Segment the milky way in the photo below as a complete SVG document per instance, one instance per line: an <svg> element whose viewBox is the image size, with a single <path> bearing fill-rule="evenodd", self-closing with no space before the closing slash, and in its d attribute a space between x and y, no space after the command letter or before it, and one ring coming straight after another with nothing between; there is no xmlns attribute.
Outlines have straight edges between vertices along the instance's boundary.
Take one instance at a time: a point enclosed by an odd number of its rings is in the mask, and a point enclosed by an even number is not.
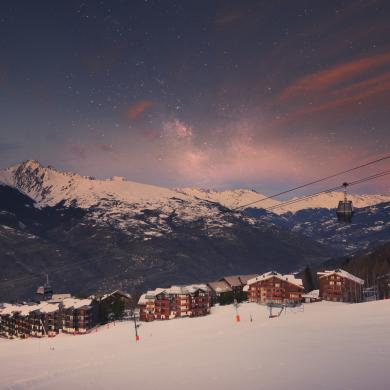
<svg viewBox="0 0 390 390"><path fill-rule="evenodd" d="M0 6L0 167L31 159L83 174L105 177L120 175L132 180L169 186L195 186L219 188L249 187L268 193L390 153L390 3L386 1L217 1L207 0L185 1L5 1ZM389 190L388 179L355 188L357 192L384 192ZM385 163L345 178L353 179L390 167ZM339 184L337 179L328 185Z"/></svg>

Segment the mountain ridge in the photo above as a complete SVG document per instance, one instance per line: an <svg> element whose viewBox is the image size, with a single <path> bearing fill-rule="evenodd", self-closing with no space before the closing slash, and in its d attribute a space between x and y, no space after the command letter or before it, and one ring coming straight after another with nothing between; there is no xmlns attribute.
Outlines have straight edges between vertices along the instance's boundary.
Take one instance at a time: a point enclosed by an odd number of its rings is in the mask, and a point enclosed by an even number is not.
<svg viewBox="0 0 390 390"><path fill-rule="evenodd" d="M138 198L138 203L120 199L105 193L103 198L88 198L81 208L73 198L57 197L54 191L61 190L68 191L69 187L49 177L57 187L49 185L47 175L57 175L57 173L42 171L34 164L17 173L14 180L7 179L9 183L24 186L24 193L10 185L0 185L0 265L3 271L0 276L0 301L17 297L28 297L41 282L44 274L48 273L57 291L68 291L85 294L119 288L128 290L153 288L170 284L210 281L228 274L261 272L276 268L284 272L300 269L306 263L322 261L330 257L330 253L321 245L296 233L285 230L238 212L233 212L218 203L183 196L171 196L172 192L164 198ZM83 184L95 181L82 179ZM35 194L35 199L29 197L26 193Z"/></svg>
<svg viewBox="0 0 390 390"><path fill-rule="evenodd" d="M36 160L29 160L0 171L0 181L21 191L35 200L38 207L53 206L61 202L68 206L72 204L82 208L88 208L98 203L101 198L112 198L129 203L142 203L146 202L157 203L173 198L177 198L183 201L202 201L218 203L225 207L232 209L254 202L250 207L260 209L279 205L283 202L273 199L263 200L266 196L254 190L242 189L225 190L221 191L188 187L178 188L170 188L128 181L121 177L114 176L109 179L96 179L90 176L83 176L76 173L63 172L50 166L44 167ZM303 209L312 208L321 208L332 209L336 207L339 200L343 198L342 192L331 192L297 203L278 208L272 211L280 215L290 212L294 213ZM390 194L380 195L351 195L348 196L356 208L366 207L381 203L390 201ZM298 199L294 197L289 200Z"/></svg>

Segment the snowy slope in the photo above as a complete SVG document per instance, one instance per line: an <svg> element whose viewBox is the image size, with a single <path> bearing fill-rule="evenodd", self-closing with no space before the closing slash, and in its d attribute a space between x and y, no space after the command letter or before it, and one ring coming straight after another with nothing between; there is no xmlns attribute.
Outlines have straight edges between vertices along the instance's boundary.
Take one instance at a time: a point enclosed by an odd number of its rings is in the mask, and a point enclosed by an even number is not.
<svg viewBox="0 0 390 390"><path fill-rule="evenodd" d="M113 199L124 202L133 203L160 203L168 200L173 197L177 197L184 200L189 200L190 197L166 188L126 181L119 177L115 177L107 180L97 180L91 177L82 176L77 174L62 172L51 167L43 167L38 162L30 160L18 165L13 166L5 170L0 171L0 181L21 191L35 200L39 206L54 206L58 203L63 201L67 206L74 204L82 208L88 208L96 204L102 199Z"/></svg>
<svg viewBox="0 0 390 390"><path fill-rule="evenodd" d="M229 208L233 209L250 203L255 202L265 197L266 196L253 190L241 189L222 191L210 190L206 189L190 188L178 188L177 191L184 194L197 198L219 203ZM279 204L280 202L272 199L268 199L260 203L254 205L253 207L260 207L265 208L274 206Z"/></svg>
<svg viewBox="0 0 390 390"><path fill-rule="evenodd" d="M197 390L201 389L226 390L237 389L308 390L319 389L388 390L390 378L388 364L390 357L390 300L353 305L325 302L305 305L304 311L292 310L278 318L268 319L266 308L253 304L244 304L239 307L241 322L235 323L235 312L232 306L213 308L211 315L203 318L180 319L163 322L143 323L139 329L141 341L135 344L133 326L131 322L118 323L84 336L61 335L53 339L6 340L0 339L0 389L122 389L169 390L176 389Z"/></svg>
<svg viewBox="0 0 390 390"><path fill-rule="evenodd" d="M203 200L195 199L191 196L166 188L126 181L118 177L106 180L100 180L71 173L62 172L50 167L44 167L35 161L27 161L19 165L16 165L0 172L0 182L17 189L34 200L37 207L55 206L60 203L67 207L73 206L89 210L88 218L100 225L107 225L117 228L130 234L146 238L169 233L171 229L169 221L173 218L186 223L204 218L208 220L210 228L220 228L232 226L230 222L226 221L225 214L221 211L219 206Z"/></svg>
<svg viewBox="0 0 390 390"><path fill-rule="evenodd" d="M83 208L89 208L103 202L111 202L111 213L122 212L127 205L141 205L139 207L160 208L165 204L170 212L177 204L177 200L197 205L202 201L218 203L230 209L263 199L264 195L255 191L242 189L225 191L205 190L193 188L184 188L172 189L127 181L119 177L105 180L100 180L71 173L62 172L51 167L43 167L38 162L30 160L0 171L0 181L21 191L35 200L39 207L55 205L62 201L66 206L73 205ZM308 208L322 208L333 209L343 197L342 193L334 192L328 194L324 194L308 200L273 210L279 215L290 211L294 212ZM356 208L365 207L390 201L390 195L349 195ZM270 199L253 205L252 208L265 208L278 205L280 201ZM192 219L190 215L186 214L186 218ZM114 209L113 202L118 202Z"/></svg>
<svg viewBox="0 0 390 390"><path fill-rule="evenodd" d="M110 198L97 198L97 203L88 208L55 206L36 208L33 200L13 187L0 185L0 298L1 299L29 298L38 285L42 283L42 274L48 273L57 291L70 291L74 293L90 294L99 291L104 292L119 288L132 291L136 288L153 288L169 284L203 282L216 279L228 274L263 272L276 268L283 273L298 269L305 263L321 262L329 258L330 253L320 245L297 234L282 230L261 221L228 211L218 204L196 199L189 201L177 198L140 200L136 203ZM42 174L39 170L24 177L20 171L16 177L26 193L38 192L43 200L51 196L51 184L40 185ZM78 204L69 198L63 201L70 205ZM75 178L83 183L90 179Z"/></svg>
<svg viewBox="0 0 390 390"><path fill-rule="evenodd" d="M181 193L198 198L219 203L229 208L234 208L254 202L259 202L247 207L256 208L268 208L283 203L279 201L271 199L261 201L266 196L253 190L244 190L246 189L221 191L197 189L195 188L183 188L177 190ZM283 214L289 212L296 212L304 209L313 208L318 208L333 209L338 206L338 202L344 198L343 192L331 192L326 194L322 194L313 198L304 201L278 208L271 211L277 214ZM347 197L354 202L353 203L356 208L361 208L378 204L384 202L390 202L390 195L354 195L352 194ZM296 197L292 197L291 200L297 199Z"/></svg>

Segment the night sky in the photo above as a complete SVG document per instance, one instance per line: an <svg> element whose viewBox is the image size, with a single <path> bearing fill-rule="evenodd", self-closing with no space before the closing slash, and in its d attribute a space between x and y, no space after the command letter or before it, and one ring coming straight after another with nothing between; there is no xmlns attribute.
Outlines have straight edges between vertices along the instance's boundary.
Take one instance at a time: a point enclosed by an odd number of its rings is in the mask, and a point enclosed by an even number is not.
<svg viewBox="0 0 390 390"><path fill-rule="evenodd" d="M167 186L196 186L221 189L243 187L270 193L390 153L390 1L290 1L224 1L202 0L34 1L2 0L0 4L0 168L32 158L62 169L101 178L119 174L130 180ZM387 192L390 188L387 179L356 188L355 192ZM385 164L350 176L356 178L390 167ZM328 185L339 184L337 179Z"/></svg>

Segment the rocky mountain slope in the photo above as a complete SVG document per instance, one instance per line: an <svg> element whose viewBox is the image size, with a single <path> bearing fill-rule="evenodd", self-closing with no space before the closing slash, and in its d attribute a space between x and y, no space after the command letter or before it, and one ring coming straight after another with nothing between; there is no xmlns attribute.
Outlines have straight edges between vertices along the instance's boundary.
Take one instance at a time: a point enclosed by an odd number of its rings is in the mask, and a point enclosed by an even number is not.
<svg viewBox="0 0 390 390"><path fill-rule="evenodd" d="M57 290L88 293L97 290L107 290L111 288L140 289L178 283L203 282L228 274L261 272L274 269L284 272L294 271L309 263L320 263L326 259L376 245L389 239L390 207L386 196L362 196L353 199L355 206L367 206L357 210L353 225L341 225L336 222L334 210L327 209L337 203L335 194L323 200L325 207L318 209L305 209L276 214L260 208L248 208L243 212L230 209L263 197L257 192L246 190L218 191L190 189L171 189L125 181L118 177L107 180L98 180L41 166L37 161L28 161L0 172L0 265L3 271L0 275L0 301L17 296L27 297L44 278L43 274L48 273ZM276 205L278 201L268 200L268 206Z"/></svg>
<svg viewBox="0 0 390 390"><path fill-rule="evenodd" d="M318 242L331 249L336 253L340 255L347 254L375 247L384 243L390 241L390 202L386 202L361 208L356 208L352 224L342 224L337 221L335 210L322 208L301 210L295 213L286 213L282 215L278 215L258 209L246 209L247 214L269 224L299 233Z"/></svg>
<svg viewBox="0 0 390 390"><path fill-rule="evenodd" d="M172 190L123 181L119 179L107 181L97 180L42 167L37 163L31 161L1 172L0 201L0 264L3 271L0 275L0 300L28 296L43 279L43 274L47 272L57 290L87 293L97 290L107 290L112 288L141 289L176 283L207 281L227 274L260 272L275 268L283 272L299 269L303 264L325 260L330 254L321 245L299 235L247 216L239 212L232 212L217 203L195 198Z"/></svg>

